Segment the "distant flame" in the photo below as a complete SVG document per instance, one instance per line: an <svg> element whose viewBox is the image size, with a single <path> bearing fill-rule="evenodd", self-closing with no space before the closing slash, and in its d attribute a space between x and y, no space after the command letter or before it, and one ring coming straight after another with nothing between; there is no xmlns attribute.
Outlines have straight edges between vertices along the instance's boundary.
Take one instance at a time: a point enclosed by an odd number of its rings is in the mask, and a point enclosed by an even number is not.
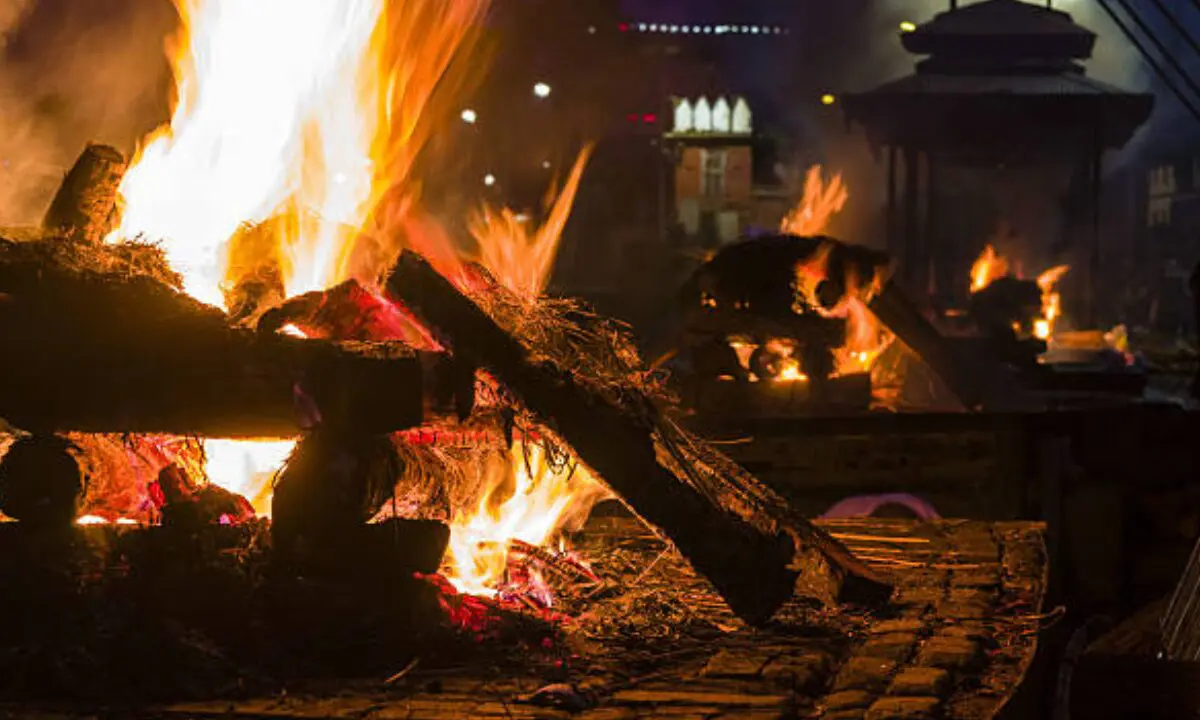
<svg viewBox="0 0 1200 720"><path fill-rule="evenodd" d="M558 540L557 534L573 523L582 523L595 502L607 494L582 465L572 461L559 465L552 464L544 448L538 444L516 441L506 461L497 461L485 467L485 488L476 507L460 509L451 520L451 537L446 575L459 591L475 594L493 594L501 584L507 571L511 540L518 540L536 546L546 546Z"/></svg>
<svg viewBox="0 0 1200 720"><path fill-rule="evenodd" d="M1039 339L1046 340L1053 336L1055 324L1061 315L1061 296L1055 289L1056 284L1069 269L1069 265L1059 265L1045 271L1039 275L1036 282L1041 292L1041 315L1033 320L1033 335ZM991 244L988 244L973 264L971 270L971 293L978 292L986 288L998 279L1013 275L1012 266L1007 259L1000 255ZM1020 323L1014 330L1020 332ZM1019 279L1020 273L1014 275Z"/></svg>
<svg viewBox="0 0 1200 720"><path fill-rule="evenodd" d="M992 245L988 244L973 264L971 270L971 285L970 289L972 293L982 290L999 278L1009 275L1009 266L1007 260L998 254Z"/></svg>
<svg viewBox="0 0 1200 720"><path fill-rule="evenodd" d="M840 173L833 176L828 184L823 181L821 165L813 165L806 175L802 197L795 208L783 219L780 230L787 234L802 236L812 236L824 234L832 217L842 210L849 196Z"/></svg>
<svg viewBox="0 0 1200 720"><path fill-rule="evenodd" d="M1061 313L1061 298L1055 287L1058 281L1070 268L1066 265L1060 265L1042 272L1037 279L1042 298L1042 315L1034 322L1034 333L1037 338L1047 340L1053 335L1056 322Z"/></svg>

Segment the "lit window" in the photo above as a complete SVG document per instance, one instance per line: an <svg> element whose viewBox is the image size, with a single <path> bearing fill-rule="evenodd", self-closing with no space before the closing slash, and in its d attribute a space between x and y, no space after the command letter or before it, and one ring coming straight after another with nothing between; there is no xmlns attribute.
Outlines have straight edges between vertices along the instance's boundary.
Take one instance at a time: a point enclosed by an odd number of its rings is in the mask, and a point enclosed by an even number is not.
<svg viewBox="0 0 1200 720"><path fill-rule="evenodd" d="M674 111L674 126L673 131L677 133L684 133L691 132L694 128L693 110L690 102L686 99L681 99L676 103Z"/></svg>
<svg viewBox="0 0 1200 720"><path fill-rule="evenodd" d="M712 132L713 127L712 120L712 110L707 97L701 97L695 106L693 114L693 127L696 132Z"/></svg>
<svg viewBox="0 0 1200 720"><path fill-rule="evenodd" d="M735 102L732 114L732 132L740 134L750 134L752 131L752 115L749 107L744 98L738 97Z"/></svg>
<svg viewBox="0 0 1200 720"><path fill-rule="evenodd" d="M724 195L726 158L725 150L702 150L703 169L702 182L702 193L708 197L718 197Z"/></svg>
<svg viewBox="0 0 1200 720"><path fill-rule="evenodd" d="M719 97L713 107L712 114L712 131L720 133L729 133L731 130L731 109L729 103L724 97Z"/></svg>

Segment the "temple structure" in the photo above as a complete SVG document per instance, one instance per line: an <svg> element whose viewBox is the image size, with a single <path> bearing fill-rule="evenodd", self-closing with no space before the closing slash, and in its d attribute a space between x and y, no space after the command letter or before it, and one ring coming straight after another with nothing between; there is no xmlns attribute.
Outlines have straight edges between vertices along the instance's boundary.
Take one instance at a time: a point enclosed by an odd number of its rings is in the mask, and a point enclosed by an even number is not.
<svg viewBox="0 0 1200 720"><path fill-rule="evenodd" d="M1091 57L1097 34L1075 23L1069 13L1017 0L988 0L960 7L955 3L928 22L900 34L905 50L922 57L912 74L865 92L846 94L841 101L847 122L862 125L872 146L886 152L888 167L888 248L898 262L902 278L915 289L929 289L941 294L965 273L946 233L939 233L938 178L951 168L1067 167L1062 241L1073 247L1075 261L1082 265L1072 275L1082 280L1077 309L1083 324L1092 322L1094 287L1100 255L1098 241L1102 157L1105 151L1122 147L1148 118L1154 106L1153 95L1128 92L1088 77L1080 62Z"/></svg>

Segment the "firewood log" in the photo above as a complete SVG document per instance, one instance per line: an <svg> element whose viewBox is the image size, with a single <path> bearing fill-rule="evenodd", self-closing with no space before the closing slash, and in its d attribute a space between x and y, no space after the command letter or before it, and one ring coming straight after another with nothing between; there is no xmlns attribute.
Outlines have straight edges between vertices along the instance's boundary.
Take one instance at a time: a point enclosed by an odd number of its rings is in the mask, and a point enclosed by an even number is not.
<svg viewBox="0 0 1200 720"><path fill-rule="evenodd" d="M64 178L43 220L43 228L52 232L65 232L70 236L94 243L100 243L112 228L118 189L126 168L126 160L120 151L107 145L89 144Z"/></svg>
<svg viewBox="0 0 1200 720"><path fill-rule="evenodd" d="M658 461L654 427L576 381L569 369L533 363L528 352L519 342L495 324L473 301L461 294L420 257L408 252L402 254L388 282L389 291L422 319L424 323L451 352L495 375L527 408L561 436L633 511L666 535L689 561L714 584L734 612L750 623L765 623L794 592L798 574L790 567L797 555L794 534L748 521L712 495L706 494ZM846 567L833 560L824 570ZM807 532L821 534L815 527Z"/></svg>
<svg viewBox="0 0 1200 720"><path fill-rule="evenodd" d="M291 437L314 425L332 425L374 434L409 428L422 422L422 365L414 353L397 344L337 343L264 334L230 327L223 311L195 301L147 277L66 271L33 263L0 264L0 292L9 298L0 304L0 335L7 340L0 358L0 415L17 427L37 431L154 432L221 437Z"/></svg>
<svg viewBox="0 0 1200 720"><path fill-rule="evenodd" d="M83 475L75 454L76 450L67 439L53 435L35 436L17 440L0 462L0 512L25 524L39 528L70 527L74 520L84 491Z"/></svg>

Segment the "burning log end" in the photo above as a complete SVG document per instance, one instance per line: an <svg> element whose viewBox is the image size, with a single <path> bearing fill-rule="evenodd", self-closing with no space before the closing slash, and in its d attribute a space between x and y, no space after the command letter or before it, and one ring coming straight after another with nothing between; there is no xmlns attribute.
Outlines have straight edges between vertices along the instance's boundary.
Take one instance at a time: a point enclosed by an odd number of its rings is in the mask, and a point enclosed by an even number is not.
<svg viewBox="0 0 1200 720"><path fill-rule="evenodd" d="M0 463L0 512L35 528L70 527L76 518L85 488L84 477L75 453L77 449L69 440L57 435L36 435L16 441Z"/></svg>
<svg viewBox="0 0 1200 720"><path fill-rule="evenodd" d="M65 176L43 220L42 228L52 232L64 231L72 237L95 243L100 243L112 229L119 186L127 166L125 156L113 147L99 144L89 144Z"/></svg>
<svg viewBox="0 0 1200 720"><path fill-rule="evenodd" d="M163 526L189 530L198 530L207 525L222 524L240 524L256 517L250 502L242 496L210 483L197 487L178 465L173 464L161 469L151 494L160 500Z"/></svg>

